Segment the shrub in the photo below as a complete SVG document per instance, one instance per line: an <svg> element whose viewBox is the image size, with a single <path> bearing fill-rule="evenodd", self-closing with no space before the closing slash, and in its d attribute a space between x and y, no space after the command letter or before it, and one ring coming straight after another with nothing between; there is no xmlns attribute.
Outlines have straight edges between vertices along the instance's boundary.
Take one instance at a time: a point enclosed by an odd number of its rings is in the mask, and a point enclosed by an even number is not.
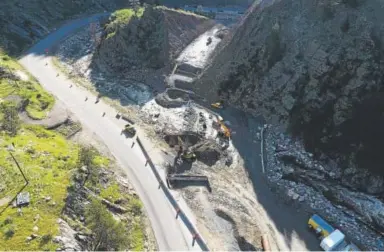
<svg viewBox="0 0 384 252"><path fill-rule="evenodd" d="M14 227L10 226L12 227L7 228L4 233L4 235L6 238L7 239L12 238L15 233L15 231Z"/></svg>
<svg viewBox="0 0 384 252"><path fill-rule="evenodd" d="M101 202L96 199L92 199L91 204L87 207L86 212L86 219L88 226L93 233L94 234L94 238L89 249L94 251L105 250L124 250L128 246L129 242L128 235L126 229L122 223L115 220L112 215Z"/></svg>
<svg viewBox="0 0 384 252"><path fill-rule="evenodd" d="M42 236L41 239L41 243L44 244L45 244L51 241L53 237L52 238L52 234L46 234Z"/></svg>
<svg viewBox="0 0 384 252"><path fill-rule="evenodd" d="M7 219L4 220L4 224L7 225L13 223L13 219L9 216L5 218Z"/></svg>
<svg viewBox="0 0 384 252"><path fill-rule="evenodd" d="M18 111L15 104L11 103L2 103L0 107L0 109L3 115L2 124L2 128L10 134L10 136L16 136L19 129L20 129L21 123L20 125L20 120L18 115Z"/></svg>

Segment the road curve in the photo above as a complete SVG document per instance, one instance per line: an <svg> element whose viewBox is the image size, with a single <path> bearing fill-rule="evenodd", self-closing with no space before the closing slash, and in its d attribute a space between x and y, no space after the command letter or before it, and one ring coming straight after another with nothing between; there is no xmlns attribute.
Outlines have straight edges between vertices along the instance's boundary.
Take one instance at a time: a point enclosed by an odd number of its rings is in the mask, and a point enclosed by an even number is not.
<svg viewBox="0 0 384 252"><path fill-rule="evenodd" d="M27 51L19 61L41 84L45 89L53 94L59 100L63 102L66 106L80 121L84 126L88 128L104 142L126 173L142 201L152 226L158 245L159 250L167 251L172 250L184 251L189 250L202 250L196 242L193 246L192 237L188 230L179 218L177 220L175 211L167 199L162 190L159 189L159 183L149 168L145 166L146 161L137 144L133 146L131 139L127 139L120 134L124 123L120 120L115 119L116 111L104 102L95 103L95 96L88 91L76 85L62 75L57 76L58 72L50 63L46 65L50 58L45 55L45 51L67 36L83 26L89 24L98 18L106 14L99 14L91 17L71 21L55 31ZM85 102L85 97L90 98ZM105 112L106 116L101 116Z"/></svg>

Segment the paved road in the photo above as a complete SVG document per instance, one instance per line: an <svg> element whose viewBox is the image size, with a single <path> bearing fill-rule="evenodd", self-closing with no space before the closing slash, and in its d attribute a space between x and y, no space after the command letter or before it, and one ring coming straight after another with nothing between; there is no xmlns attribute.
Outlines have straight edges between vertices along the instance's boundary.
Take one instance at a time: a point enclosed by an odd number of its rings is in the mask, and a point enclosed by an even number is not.
<svg viewBox="0 0 384 252"><path fill-rule="evenodd" d="M193 247L191 235L180 219L176 219L176 213L164 194L162 190L159 190L157 180L149 168L145 166L145 159L137 144L131 148L132 144L132 140L120 135L124 122L115 119L116 113L114 109L102 102L95 104L95 97L89 92L79 87L61 75L57 77L57 71L51 64L45 65L49 60L45 55L45 49L51 47L57 42L75 30L91 22L101 15L97 15L90 18L75 20L68 23L48 36L25 53L20 62L31 74L37 78L43 87L54 95L65 104L68 109L78 118L83 125L93 131L104 142L120 164L124 169L137 192L143 202L151 223L160 250L202 250L196 243ZM103 112L106 112L106 116L102 117ZM85 102L85 97L90 98Z"/></svg>

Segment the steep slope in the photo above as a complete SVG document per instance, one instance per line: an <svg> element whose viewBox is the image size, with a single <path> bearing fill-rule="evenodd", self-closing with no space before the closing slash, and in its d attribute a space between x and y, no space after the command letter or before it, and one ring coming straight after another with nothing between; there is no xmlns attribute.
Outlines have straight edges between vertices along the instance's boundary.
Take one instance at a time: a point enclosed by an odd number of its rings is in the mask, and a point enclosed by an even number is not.
<svg viewBox="0 0 384 252"><path fill-rule="evenodd" d="M384 18L382 14L384 3L378 0L327 0L287 1L272 0L262 2L236 31L232 39L216 58L197 85L197 91L214 99L219 95L235 105L254 113L260 113L289 127L293 133L303 136L307 148L317 153L324 153L337 158L344 167L355 166L368 169L379 174L384 174L381 167L384 157L380 152L383 142L383 114L384 110L383 81L383 67L382 38L384 34Z"/></svg>
<svg viewBox="0 0 384 252"><path fill-rule="evenodd" d="M152 68L157 69L163 67L176 58L183 48L201 33L213 26L213 21L203 17L173 10L162 7L155 7L147 6L145 9L141 8L135 11L128 9L116 12L105 26L101 41L93 60L102 71L115 74L121 74L137 68Z"/></svg>
<svg viewBox="0 0 384 252"><path fill-rule="evenodd" d="M0 47L12 55L18 53L28 45L48 34L50 29L59 23L79 15L109 11L129 5L131 1L117 0L52 0L48 1L42 0L4 0L0 2L0 32L2 35L0 38Z"/></svg>

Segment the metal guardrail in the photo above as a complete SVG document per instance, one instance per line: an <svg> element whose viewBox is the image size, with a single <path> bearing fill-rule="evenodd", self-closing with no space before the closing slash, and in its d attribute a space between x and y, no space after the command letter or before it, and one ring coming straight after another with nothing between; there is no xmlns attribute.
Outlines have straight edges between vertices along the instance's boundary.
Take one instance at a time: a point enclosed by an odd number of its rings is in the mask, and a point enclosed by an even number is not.
<svg viewBox="0 0 384 252"><path fill-rule="evenodd" d="M136 140L142 151L153 173L158 181L160 186L168 199L175 210L177 214L181 219L188 229L192 235L193 239L193 241L196 241L203 251L209 251L209 249L207 245L202 238L201 238L196 229L182 210L172 195L167 187L164 183L153 162L145 148L138 135L136 139Z"/></svg>
<svg viewBox="0 0 384 252"><path fill-rule="evenodd" d="M264 124L263 126L260 133L261 150L261 155L260 153L261 158L262 172L265 173L264 158L264 131L265 129Z"/></svg>

